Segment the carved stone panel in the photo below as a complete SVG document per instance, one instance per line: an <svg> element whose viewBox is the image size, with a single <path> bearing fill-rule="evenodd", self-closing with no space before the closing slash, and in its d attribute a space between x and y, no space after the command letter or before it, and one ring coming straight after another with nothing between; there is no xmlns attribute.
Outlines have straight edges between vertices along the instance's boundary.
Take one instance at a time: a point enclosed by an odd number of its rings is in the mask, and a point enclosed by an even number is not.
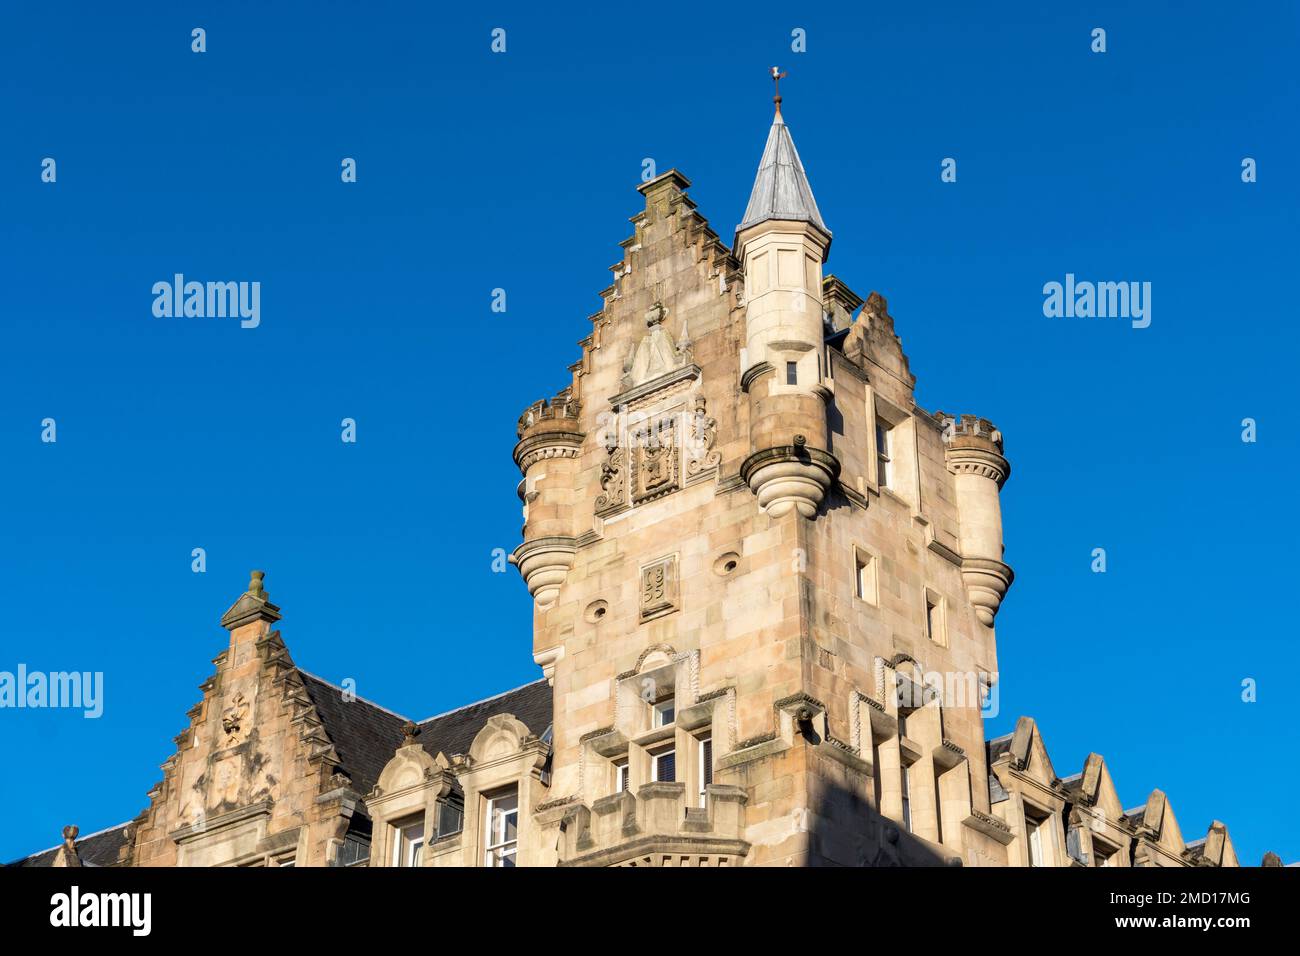
<svg viewBox="0 0 1300 956"><path fill-rule="evenodd" d="M632 502L636 504L676 491L681 484L679 454L675 416L670 414L655 419L632 433L632 448L634 464Z"/></svg>
<svg viewBox="0 0 1300 956"><path fill-rule="evenodd" d="M641 568L639 594L640 619L643 621L669 614L679 609L680 604L677 555L670 555Z"/></svg>

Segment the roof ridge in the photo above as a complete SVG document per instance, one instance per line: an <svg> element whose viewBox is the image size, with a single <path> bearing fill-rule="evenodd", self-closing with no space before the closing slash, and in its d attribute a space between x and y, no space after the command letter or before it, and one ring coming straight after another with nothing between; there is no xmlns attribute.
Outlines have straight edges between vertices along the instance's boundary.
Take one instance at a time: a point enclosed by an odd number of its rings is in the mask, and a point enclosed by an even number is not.
<svg viewBox="0 0 1300 956"><path fill-rule="evenodd" d="M404 715L389 709L367 698L361 696L313 673L295 665L296 669L302 674L343 693L351 694L355 700L365 703L379 710L405 721L411 719Z"/></svg>
<svg viewBox="0 0 1300 956"><path fill-rule="evenodd" d="M129 820L116 825L105 828L83 836L79 834L73 844L79 844L85 840L108 833L114 830L121 829L130 825L133 821ZM46 853L60 849L65 844L61 842L50 847L40 850L34 852L18 858L14 862L20 862L34 858Z"/></svg>
<svg viewBox="0 0 1300 956"><path fill-rule="evenodd" d="M511 689L431 716L415 723L422 725L472 707L498 699L532 686L546 682L544 677Z"/></svg>

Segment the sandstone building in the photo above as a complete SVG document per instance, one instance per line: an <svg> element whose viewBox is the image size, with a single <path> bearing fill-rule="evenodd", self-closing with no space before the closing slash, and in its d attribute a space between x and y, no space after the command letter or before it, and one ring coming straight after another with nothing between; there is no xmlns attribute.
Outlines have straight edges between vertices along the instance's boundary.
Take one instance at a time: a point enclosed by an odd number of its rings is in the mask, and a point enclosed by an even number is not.
<svg viewBox="0 0 1300 956"><path fill-rule="evenodd" d="M996 614L1014 579L1004 555L999 496L1011 471L1000 430L982 417L921 410L893 317L880 294L861 297L826 268L833 241L780 110L780 98L743 220L730 247L713 232L686 193L690 181L673 169L638 187L644 200L565 388L527 408L517 424L524 539L511 557L534 600L533 653L542 679L417 724L301 670L290 657L260 571L221 620L230 636L142 813L128 823L33 856L19 865L182 866L736 866L746 865L1237 866L1227 827L1215 820L1203 837L1187 843L1167 797L1156 789L1141 808L1124 809L1101 755L1060 778L1034 720L1022 717L1010 736L985 741L982 704L997 691Z"/></svg>

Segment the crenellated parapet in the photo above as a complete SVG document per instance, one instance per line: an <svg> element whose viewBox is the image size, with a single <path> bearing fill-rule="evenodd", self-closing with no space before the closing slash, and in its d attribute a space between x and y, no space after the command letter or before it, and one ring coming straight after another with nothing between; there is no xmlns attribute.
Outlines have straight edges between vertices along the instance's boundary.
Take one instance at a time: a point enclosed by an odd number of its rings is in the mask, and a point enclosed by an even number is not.
<svg viewBox="0 0 1300 956"><path fill-rule="evenodd" d="M952 416L937 411L935 418L942 424L946 466L954 478L959 520L959 549L962 556L961 572L968 595L980 623L991 627L1001 603L1014 578L1012 570L1003 560L1003 539L999 492L1011 472L1010 465L1003 453L1002 433L989 420L970 415Z"/></svg>
<svg viewBox="0 0 1300 956"><path fill-rule="evenodd" d="M1003 440L1001 432L989 420L970 415L950 416L938 411L935 416L943 425L947 465L952 474L972 474L993 480L1000 489L1010 475L1010 465L1003 453Z"/></svg>
<svg viewBox="0 0 1300 956"><path fill-rule="evenodd" d="M584 436L580 427L581 404L572 396L572 388L567 388L551 400L542 399L529 406L519 418L517 428L518 442L514 450L514 460L526 477L531 465L540 460L557 457L577 457Z"/></svg>

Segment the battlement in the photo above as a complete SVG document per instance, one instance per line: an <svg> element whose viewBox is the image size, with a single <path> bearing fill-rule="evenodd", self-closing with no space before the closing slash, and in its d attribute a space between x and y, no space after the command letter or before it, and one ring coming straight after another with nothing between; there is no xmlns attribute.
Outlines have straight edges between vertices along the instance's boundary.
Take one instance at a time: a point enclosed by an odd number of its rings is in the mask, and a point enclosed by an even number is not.
<svg viewBox="0 0 1300 956"><path fill-rule="evenodd" d="M938 410L932 417L943 427L945 441L952 445L980 447L989 446L999 454L1003 454L1003 436L999 429L989 420L973 415L962 415L954 416Z"/></svg>
<svg viewBox="0 0 1300 956"><path fill-rule="evenodd" d="M551 421L576 422L579 418L582 404L572 397L572 388L567 388L551 399L541 399L529 406L520 416L517 425L517 437L524 438L526 433L541 423Z"/></svg>

